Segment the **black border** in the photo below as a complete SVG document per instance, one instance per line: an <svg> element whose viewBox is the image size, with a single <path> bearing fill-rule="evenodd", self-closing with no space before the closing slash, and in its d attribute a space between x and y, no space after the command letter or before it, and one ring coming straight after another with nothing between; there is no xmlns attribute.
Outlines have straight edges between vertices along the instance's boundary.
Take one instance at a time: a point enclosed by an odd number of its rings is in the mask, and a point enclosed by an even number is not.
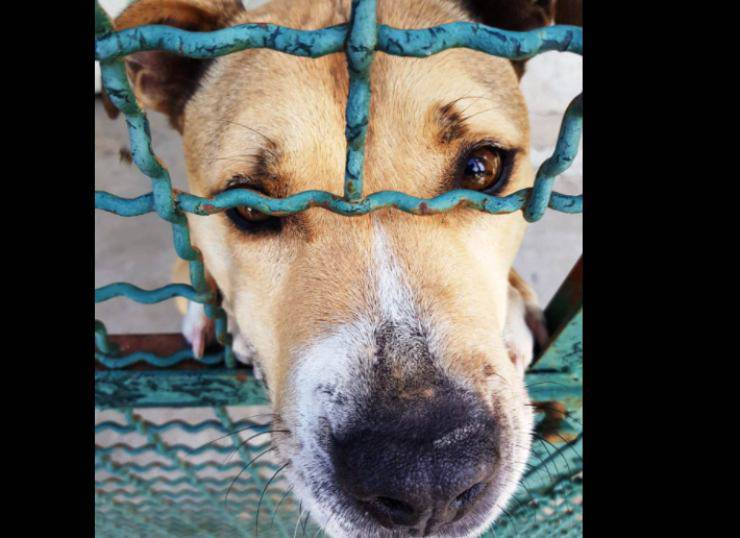
<svg viewBox="0 0 740 538"><path fill-rule="evenodd" d="M94 111L91 100L94 23L92 5L85 2L55 2L30 5L26 3L4 5L3 15L5 40L3 98L3 163L2 256L5 273L3 291L5 341L2 380L4 442L2 460L5 514L36 534L64 530L75 536L94 536L94 418L92 340L94 261L93 193Z"/></svg>
<svg viewBox="0 0 740 538"><path fill-rule="evenodd" d="M726 200L713 195L702 211L688 212L686 202L701 204L702 188L716 131L695 130L688 120L709 112L713 98L692 90L689 96L675 94L696 78L711 92L723 83L722 72L707 66L709 59L689 59L683 52L716 42L704 40L698 29L716 27L716 21L700 21L701 8L687 12L698 19L679 24L665 5L591 2L584 8L584 138L585 212L584 216L585 536L631 536L657 530L664 536L673 525L685 532L699 520L706 533L711 522L697 506L717 495L702 495L696 477L713 473L702 445L712 449L731 426L712 431L701 389L719 391L698 375L717 372L731 358L731 334L724 355L709 348L719 329L706 323L721 316L715 311L692 309L697 283L707 288L705 294L723 298L727 282L721 274L705 279L696 267L703 264L712 270L726 261L709 242L713 236L697 230L701 220L717 225L720 217L710 218ZM94 23L91 6L83 1L4 5L6 47L3 95L4 158L2 228L5 281L3 295L7 342L3 366L4 460L6 502L24 528L74 531L75 536L94 535L94 464L92 326L94 314L93 188L94 113L90 101ZM692 33L676 31L691 26Z"/></svg>

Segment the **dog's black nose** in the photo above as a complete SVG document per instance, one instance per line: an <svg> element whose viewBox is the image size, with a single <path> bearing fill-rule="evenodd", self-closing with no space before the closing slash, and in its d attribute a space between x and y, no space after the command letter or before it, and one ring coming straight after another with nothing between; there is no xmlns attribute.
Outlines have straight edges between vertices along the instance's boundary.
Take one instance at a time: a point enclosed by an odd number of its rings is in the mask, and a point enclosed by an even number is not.
<svg viewBox="0 0 740 538"><path fill-rule="evenodd" d="M348 501L364 514L386 528L404 530L404 535L425 536L438 531L446 524L459 520L476 506L492 502L487 492L492 478L495 460L495 429L492 421L483 419L466 404L452 400L434 405L397 407L393 419L385 412L385 426L376 419L362 422L345 434L333 437L332 458L338 483Z"/></svg>

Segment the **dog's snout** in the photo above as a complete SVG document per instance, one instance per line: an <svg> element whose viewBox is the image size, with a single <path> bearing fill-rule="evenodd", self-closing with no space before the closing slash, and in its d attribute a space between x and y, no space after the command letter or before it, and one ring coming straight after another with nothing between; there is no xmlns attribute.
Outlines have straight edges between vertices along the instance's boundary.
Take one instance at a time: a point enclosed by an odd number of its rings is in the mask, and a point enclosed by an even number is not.
<svg viewBox="0 0 740 538"><path fill-rule="evenodd" d="M394 421L390 416L383 427L374 421L333 439L332 456L338 483L346 499L368 517L384 527L403 531L409 536L426 536L439 531L446 525L460 519L485 500L486 492L493 476L495 460L495 428L493 422L471 412L467 405L448 402L444 409L411 408L397 414Z"/></svg>

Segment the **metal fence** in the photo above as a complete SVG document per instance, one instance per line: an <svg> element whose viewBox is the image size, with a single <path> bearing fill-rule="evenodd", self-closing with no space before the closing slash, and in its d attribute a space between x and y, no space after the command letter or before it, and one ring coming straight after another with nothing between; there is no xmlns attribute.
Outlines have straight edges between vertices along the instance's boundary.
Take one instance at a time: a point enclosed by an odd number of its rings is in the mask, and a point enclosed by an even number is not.
<svg viewBox="0 0 740 538"><path fill-rule="evenodd" d="M96 534L104 536L255 536L290 536L319 534L290 492L290 486L273 475L279 466L262 455L269 443L269 408L246 419L232 418L243 413L228 406L268 406L267 396L251 371L235 362L225 313L218 303L216 290L208 286L200 253L191 245L185 213L208 215L239 206L250 206L266 214L282 216L318 207L347 216L362 215L387 206L418 215L440 213L462 205L495 214L521 210L529 222L540 219L547 208L573 214L582 211L582 197L553 192L554 178L568 168L577 153L582 123L582 95L575 97L566 110L554 152L538 169L534 186L503 197L460 188L427 200L389 190L363 196L363 163L370 97L370 68L376 51L399 56L425 57L453 47L463 47L514 60L525 59L549 50L582 53L582 30L574 26L553 26L526 32L512 32L467 22L456 22L425 29L403 30L376 23L376 0L354 0L350 23L308 32L267 24L246 24L210 32L191 32L163 25L142 26L115 32L105 11L95 2L95 59L100 61L103 86L112 103L125 115L133 163L151 180L152 192L129 200L101 190L95 193L95 208L129 218L154 211L172 226L175 253L189 263L191 285L172 284L148 291L122 281L95 289L95 303L122 296L147 305L179 296L203 304L207 315L214 320L219 349L196 360L179 335L108 335L103 322L95 321L96 479ZM163 50L194 58L211 58L253 48L267 48L289 54L314 58L344 51L351 80L346 111L347 154L343 197L324 191L308 191L277 199L239 188L208 199L173 190L167 169L153 153L146 115L138 106L126 76L122 57L143 50ZM521 487L505 514L485 536L573 536L581 534L582 424L581 264L580 260L545 311L553 339L526 374L529 391L539 411L532 456ZM146 416L149 408L168 408L167 421Z"/></svg>

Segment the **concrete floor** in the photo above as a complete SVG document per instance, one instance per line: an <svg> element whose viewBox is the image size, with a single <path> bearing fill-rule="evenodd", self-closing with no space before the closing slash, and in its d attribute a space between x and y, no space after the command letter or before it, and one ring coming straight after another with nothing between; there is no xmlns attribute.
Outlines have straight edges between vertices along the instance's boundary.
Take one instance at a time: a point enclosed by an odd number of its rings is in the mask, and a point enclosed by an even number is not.
<svg viewBox="0 0 740 538"><path fill-rule="evenodd" d="M147 289L169 284L171 266L175 258L169 226L153 214L132 218L122 218L100 211L95 211L96 287L116 281L128 281ZM574 55L565 55L553 52L541 55L530 61L522 86L530 110L533 144L532 160L536 166L550 154L556 141L562 115L570 99L581 90L581 58ZM549 211L543 219L530 226L515 265L525 279L531 283L539 295L541 304L546 305L564 277L580 255L582 248L581 215L566 215ZM96 98L95 188L127 197L136 196L150 191L149 180L133 166L120 162L119 149L127 146L127 135L122 119L110 121L105 114L100 101ZM151 305L141 305L119 297L96 306L96 318L104 321L112 333L150 333L178 331L180 320L172 301ZM152 112L150 117L153 146L155 151L169 167L175 188L188 189L180 140L161 115ZM572 167L556 181L556 190L569 194L581 193L582 187L582 163L580 154Z"/></svg>

